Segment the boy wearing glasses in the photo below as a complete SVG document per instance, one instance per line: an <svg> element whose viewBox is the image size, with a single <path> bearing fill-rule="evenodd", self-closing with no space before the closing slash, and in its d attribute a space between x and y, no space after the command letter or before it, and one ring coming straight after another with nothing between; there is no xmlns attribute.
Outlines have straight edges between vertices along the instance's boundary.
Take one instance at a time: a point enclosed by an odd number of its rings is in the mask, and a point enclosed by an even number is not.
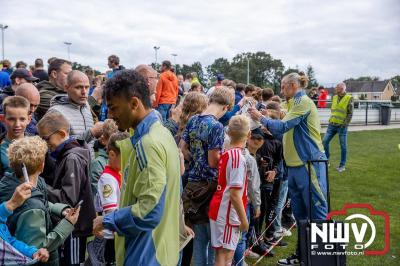
<svg viewBox="0 0 400 266"><path fill-rule="evenodd" d="M28 100L23 97L19 96L10 96L5 99L3 103L4 117L4 124L6 128L6 132L0 135L0 173L1 177L6 173L12 173L9 162L7 151L10 144L13 140L20 139L24 137L26 128L29 123L31 119L29 114L30 104Z"/></svg>
<svg viewBox="0 0 400 266"><path fill-rule="evenodd" d="M79 217L72 235L65 241L61 259L61 265L78 265L84 261L86 248L86 238L92 233L92 221L95 217L95 213L89 173L90 157L89 151L84 141L78 140L69 136L70 124L62 114L57 111L46 114L40 121L37 126L40 137L46 141L56 161L56 167L54 171L54 179L51 185L47 185L48 191L48 200L54 203L58 202L72 206L76 206L78 202L83 201L82 206L83 211Z"/></svg>

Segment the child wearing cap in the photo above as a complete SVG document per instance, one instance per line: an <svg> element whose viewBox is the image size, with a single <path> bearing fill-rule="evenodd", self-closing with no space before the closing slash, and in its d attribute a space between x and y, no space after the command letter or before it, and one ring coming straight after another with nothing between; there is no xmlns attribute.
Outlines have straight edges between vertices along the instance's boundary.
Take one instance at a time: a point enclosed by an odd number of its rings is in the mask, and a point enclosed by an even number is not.
<svg viewBox="0 0 400 266"><path fill-rule="evenodd" d="M264 143L257 153L257 159L259 168L261 183L261 213L258 224L257 235L261 234L261 228L268 227L265 234L264 239L265 243L269 246L277 244L277 246L288 246L284 241L277 242L277 238L274 237L275 227L271 223L275 220L276 214L276 207L279 199L281 179L283 174L283 149L281 140L281 136L274 136L263 127L264 135ZM279 119L281 110L279 103L271 101L267 103L266 108L269 117L273 119ZM259 253L265 252L262 249Z"/></svg>

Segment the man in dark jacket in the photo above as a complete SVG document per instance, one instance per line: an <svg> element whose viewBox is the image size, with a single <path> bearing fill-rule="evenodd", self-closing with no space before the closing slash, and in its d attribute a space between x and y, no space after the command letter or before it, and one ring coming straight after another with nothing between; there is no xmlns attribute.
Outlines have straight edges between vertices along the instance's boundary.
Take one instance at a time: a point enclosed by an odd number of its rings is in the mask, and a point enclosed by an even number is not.
<svg viewBox="0 0 400 266"><path fill-rule="evenodd" d="M67 82L67 77L68 73L72 70L71 63L67 60L56 58L50 62L48 69L49 81L43 81L38 83L37 87L39 91L40 95L40 103L35 113L37 120L40 120L45 114L49 108L51 99L55 96L59 94L65 94L64 89Z"/></svg>
<svg viewBox="0 0 400 266"><path fill-rule="evenodd" d="M48 185L48 196L50 202L58 202L67 204L71 206L76 206L82 200L82 210L84 210L79 217L78 221L72 234L66 241L64 245L64 255L62 259L62 265L78 265L84 261L86 248L86 240L92 231L92 221L95 217L95 213L90 179L89 176L90 156L89 151L83 141L77 140L69 136L69 132L70 124L63 115L58 112L51 112L43 117L38 124L39 135L46 141L49 147L52 152L52 156L56 159L56 166L53 183Z"/></svg>
<svg viewBox="0 0 400 266"><path fill-rule="evenodd" d="M24 69L16 69L11 75L10 77L11 81L11 86L4 87L0 92L0 111L1 115L3 113L2 104L5 98L9 96L14 96L16 91L17 87L25 83L30 83L34 81L37 81L38 79L32 76L32 75L28 70Z"/></svg>
<svg viewBox="0 0 400 266"><path fill-rule="evenodd" d="M39 58L35 60L35 69L32 74L33 74L34 77L38 78L40 82L45 80L47 81L49 80L49 76L47 72L47 71L44 70L44 67L43 60Z"/></svg>

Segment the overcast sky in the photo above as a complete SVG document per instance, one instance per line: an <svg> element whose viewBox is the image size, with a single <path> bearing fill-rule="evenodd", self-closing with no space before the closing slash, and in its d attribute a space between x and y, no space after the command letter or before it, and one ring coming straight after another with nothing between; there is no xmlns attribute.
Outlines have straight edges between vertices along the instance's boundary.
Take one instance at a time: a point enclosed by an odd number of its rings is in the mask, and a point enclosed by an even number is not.
<svg viewBox="0 0 400 266"><path fill-rule="evenodd" d="M172 59L171 53L178 54L176 62L189 64L199 60L205 67L219 57L231 58L238 53L247 52L265 51L274 57L282 60L285 66L305 68L309 63L314 66L317 79L323 83L337 82L349 77L357 77L363 75L370 75L388 78L400 73L400 0L343 0L335 1L307 0L257 0L237 1L233 0L161 1L102 1L98 0L72 1L49 0L11 1L2 0L0 23L10 25L5 32L5 54L14 64L16 60L23 60L30 64L38 57L46 59L52 56L67 58L67 50L64 41L72 42L71 51L71 60L105 71L107 67L107 55L118 54L124 67L132 67L142 63L154 62L154 45L160 46L158 60Z"/></svg>

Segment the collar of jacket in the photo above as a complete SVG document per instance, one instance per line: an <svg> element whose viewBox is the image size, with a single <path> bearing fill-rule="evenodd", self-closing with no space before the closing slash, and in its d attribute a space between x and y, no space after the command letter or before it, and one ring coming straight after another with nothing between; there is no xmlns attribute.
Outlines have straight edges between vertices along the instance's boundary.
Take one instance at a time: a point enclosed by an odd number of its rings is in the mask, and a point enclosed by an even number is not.
<svg viewBox="0 0 400 266"><path fill-rule="evenodd" d="M70 138L66 140L58 146L56 147L55 151L52 152L51 155L53 158L57 158L57 157L61 152L66 145L71 142L75 140L76 139L72 137L68 137Z"/></svg>
<svg viewBox="0 0 400 266"><path fill-rule="evenodd" d="M303 96L304 95L306 95L304 91L304 89L299 90L296 94L295 94L293 98L299 98Z"/></svg>
<svg viewBox="0 0 400 266"><path fill-rule="evenodd" d="M153 109L144 119L143 119L135 129L133 136L131 138L132 145L135 146L140 139L149 132L150 127L157 121L159 120L157 115Z"/></svg>
<svg viewBox="0 0 400 266"><path fill-rule="evenodd" d="M74 102L67 96L67 104L69 104L73 106L77 109L79 110L80 109L88 107L87 106L87 102L85 105L81 105Z"/></svg>

